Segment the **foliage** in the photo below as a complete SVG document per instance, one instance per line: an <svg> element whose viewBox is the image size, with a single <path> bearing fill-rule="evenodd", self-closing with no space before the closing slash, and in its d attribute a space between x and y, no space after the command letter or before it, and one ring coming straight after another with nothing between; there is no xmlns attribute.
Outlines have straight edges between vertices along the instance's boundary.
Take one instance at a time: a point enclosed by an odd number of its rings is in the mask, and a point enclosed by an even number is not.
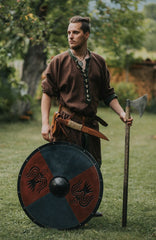
<svg viewBox="0 0 156 240"><path fill-rule="evenodd" d="M11 113L13 105L16 104L19 99L23 101L25 101L28 99L30 99L28 95L27 94L27 87L24 82L20 82L15 80L15 69L12 67L8 65L7 60L9 60L10 57L5 50L6 49L1 49L0 54L0 113L3 114L7 114Z"/></svg>
<svg viewBox="0 0 156 240"><path fill-rule="evenodd" d="M0 18L0 22L3 26L2 30L4 35L2 37L3 42L13 54L14 57L17 57L17 53L23 57L27 50L28 43L30 40L32 44L40 44L44 43L45 47L45 51L49 48L53 49L54 51L58 53L62 47L67 47L66 34L66 30L68 22L70 16L80 14L85 15L88 9L88 0L84 1L80 0L78 3L76 0L59 0L55 1L47 0L19 0L15 1L5 0L1 0L0 11L1 16Z"/></svg>
<svg viewBox="0 0 156 240"><path fill-rule="evenodd" d="M144 42L143 43L144 47L149 51L156 51L156 40L155 42L156 36L156 4L147 4L149 5L145 5L144 10L144 12L143 10L146 20L145 18L144 24L146 33Z"/></svg>
<svg viewBox="0 0 156 240"><path fill-rule="evenodd" d="M122 55L128 54L131 49L139 48L142 40L142 31L141 26L143 17L142 14L137 11L137 6L140 1L138 0L133 1L129 0L125 1L121 0L116 1L112 0L111 3L115 5L110 6L102 1L86 1L66 0L64 1L60 0L56 1L46 0L19 0L15 1L11 0L2 0L0 7L0 24L2 24L2 29L3 35L1 38L12 54L17 57L17 53L24 54L27 50L27 44L29 40L34 44L39 44L43 41L49 50L49 47L58 53L62 48L67 47L66 30L69 18L74 15L90 15L92 20L92 39L104 46L117 57L122 58ZM94 7L88 7L90 3L94 3L95 10L91 9Z"/></svg>
<svg viewBox="0 0 156 240"><path fill-rule="evenodd" d="M14 112L13 108L14 104L15 106L19 100L22 100L24 102L28 100L30 101L31 99L29 95L27 95L27 87L24 82L20 82L16 81L13 77L14 69L11 67L6 66L3 68L1 68L0 73L0 112L1 114L5 114L5 116L9 116L11 114L15 114L16 116L16 112ZM4 74L4 72L7 72L7 74Z"/></svg>
<svg viewBox="0 0 156 240"><path fill-rule="evenodd" d="M152 19L156 21L156 4L152 3L144 6L144 10L143 10L146 17L147 18L148 18Z"/></svg>
<svg viewBox="0 0 156 240"><path fill-rule="evenodd" d="M153 96L148 104L146 108L147 111L151 113L155 113L156 115L156 97L154 96Z"/></svg>
<svg viewBox="0 0 156 240"><path fill-rule="evenodd" d="M156 40L155 42L156 36L156 21L150 19L146 19L145 23L145 27L147 31L146 30L146 34L144 42L143 41L145 48L149 51L156 51Z"/></svg>
<svg viewBox="0 0 156 240"><path fill-rule="evenodd" d="M103 45L104 49L110 53L111 53L110 57L113 62L118 67L127 68L132 61L133 55L135 49L139 49L142 45L143 38L144 34L144 31L142 26L144 17L142 13L138 12L137 6L140 1L131 1L129 0L125 1L121 0L117 1L113 0L110 2L115 5L112 7L109 6L103 1L98 0L96 4L96 8L95 13L97 16L93 23L93 30L95 35L98 42Z"/></svg>
<svg viewBox="0 0 156 240"><path fill-rule="evenodd" d="M120 82L118 83L112 83L112 85L115 89L115 91L118 97L120 103L123 108L125 107L126 103L126 99L135 100L133 99L137 98L136 86L132 83L130 82L126 83L128 82Z"/></svg>

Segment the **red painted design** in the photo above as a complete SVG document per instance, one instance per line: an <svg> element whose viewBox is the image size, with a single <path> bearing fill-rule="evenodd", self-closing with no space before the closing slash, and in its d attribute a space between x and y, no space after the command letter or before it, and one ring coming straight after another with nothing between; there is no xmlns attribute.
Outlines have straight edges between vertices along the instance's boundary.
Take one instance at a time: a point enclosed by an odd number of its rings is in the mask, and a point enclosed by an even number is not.
<svg viewBox="0 0 156 240"><path fill-rule="evenodd" d="M28 186L32 191L36 191L40 193L47 185L47 180L45 176L45 175L47 171L46 169L40 170L37 166L33 166L35 167L32 167L26 176L26 177L28 180Z"/></svg>
<svg viewBox="0 0 156 240"><path fill-rule="evenodd" d="M79 182L73 185L71 189L71 192L75 199L76 200L79 202L80 206L85 207L87 207L94 198L94 195L92 193L92 188L87 182L79 181Z"/></svg>
<svg viewBox="0 0 156 240"><path fill-rule="evenodd" d="M94 165L88 169L80 174L69 181L70 183L70 190L66 197L66 199L68 202L70 206L78 221L81 223L87 219L93 212L97 204L99 198L100 192L100 186L99 177L96 169Z"/></svg>
<svg viewBox="0 0 156 240"><path fill-rule="evenodd" d="M50 192L49 188L49 184L53 176L46 162L40 152L36 152L29 160L28 162L25 166L22 173L20 181L20 192L24 206L26 207L44 196Z"/></svg>

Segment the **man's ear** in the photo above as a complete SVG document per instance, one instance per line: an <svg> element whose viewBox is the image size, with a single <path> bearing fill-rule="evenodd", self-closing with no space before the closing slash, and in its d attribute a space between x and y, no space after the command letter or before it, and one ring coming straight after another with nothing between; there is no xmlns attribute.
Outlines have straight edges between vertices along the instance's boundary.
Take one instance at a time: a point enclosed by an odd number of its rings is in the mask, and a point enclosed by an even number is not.
<svg viewBox="0 0 156 240"><path fill-rule="evenodd" d="M85 34L86 39L88 39L90 34L91 33L87 32Z"/></svg>

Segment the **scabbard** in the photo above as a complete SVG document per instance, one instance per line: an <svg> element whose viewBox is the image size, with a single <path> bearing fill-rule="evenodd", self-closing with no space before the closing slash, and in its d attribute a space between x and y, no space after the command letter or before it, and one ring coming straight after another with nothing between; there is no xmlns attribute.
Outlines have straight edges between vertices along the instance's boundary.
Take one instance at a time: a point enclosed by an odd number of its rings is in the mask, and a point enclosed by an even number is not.
<svg viewBox="0 0 156 240"><path fill-rule="evenodd" d="M101 138L108 141L110 140L102 133L96 130L83 125L84 124L80 124L69 119L67 119L57 118L57 121L73 129L86 133L90 135L95 136L99 138Z"/></svg>

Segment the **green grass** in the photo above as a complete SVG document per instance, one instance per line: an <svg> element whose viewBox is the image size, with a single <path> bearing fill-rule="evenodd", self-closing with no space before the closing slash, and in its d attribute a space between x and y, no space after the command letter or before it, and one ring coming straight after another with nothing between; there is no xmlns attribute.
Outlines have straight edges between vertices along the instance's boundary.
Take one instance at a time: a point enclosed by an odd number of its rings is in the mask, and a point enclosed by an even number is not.
<svg viewBox="0 0 156 240"><path fill-rule="evenodd" d="M83 227L77 230L65 231L60 231L56 229L51 229L41 228L32 222L25 214L20 205L17 194L17 180L20 169L24 161L31 152L41 145L46 143L42 138L40 133L41 129L41 119L39 110L37 111L33 120L29 122L5 123L0 122L0 239L5 240L21 240L25 239L36 240L69 240L93 240L122 240L152 240L156 238L156 194L155 190L156 180L155 174L156 166L156 141L153 137L156 133L156 115L145 113L141 119L137 114L133 114L134 119L134 123L131 129L130 151L129 186L128 206L127 227L123 229L121 225L122 219L122 205L123 183L124 149L124 124L119 120L118 116L109 109L99 109L99 115L110 124L107 128L101 127L101 132L102 130L111 141L102 141L102 153L103 163L101 169L104 181L104 192L102 201L99 210L102 211L104 216L101 218L93 218Z"/></svg>

